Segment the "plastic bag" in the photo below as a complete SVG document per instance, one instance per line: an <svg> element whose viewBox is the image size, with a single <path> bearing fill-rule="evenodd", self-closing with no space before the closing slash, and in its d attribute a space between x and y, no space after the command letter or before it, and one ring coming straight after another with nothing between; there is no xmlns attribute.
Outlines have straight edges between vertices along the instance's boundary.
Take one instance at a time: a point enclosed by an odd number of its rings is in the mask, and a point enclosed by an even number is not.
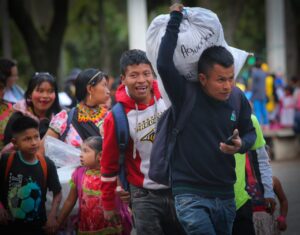
<svg viewBox="0 0 300 235"><path fill-rule="evenodd" d="M174 52L173 60L175 65L178 70L187 80L194 81L198 81L197 64L201 54L207 48L214 45L218 45L223 46L231 52L234 58L234 65L235 79L245 62L249 54L250 53L228 46L224 38L224 34L222 26L217 15L213 12L207 9L197 7L193 8L186 7L183 12L184 14L180 27L180 31L178 35L177 47ZM158 82L161 93L166 102L167 106L169 106L170 102L163 87L161 79L157 71L157 62L158 52L161 40L165 33L167 24L170 18L169 14L157 16L151 23L147 31L146 40L146 50L147 56L153 66L158 78Z"/></svg>
<svg viewBox="0 0 300 235"><path fill-rule="evenodd" d="M80 164L80 150L55 138L50 136L46 136L45 139L44 145L45 149L45 155L55 162L56 167L75 166L79 166Z"/></svg>

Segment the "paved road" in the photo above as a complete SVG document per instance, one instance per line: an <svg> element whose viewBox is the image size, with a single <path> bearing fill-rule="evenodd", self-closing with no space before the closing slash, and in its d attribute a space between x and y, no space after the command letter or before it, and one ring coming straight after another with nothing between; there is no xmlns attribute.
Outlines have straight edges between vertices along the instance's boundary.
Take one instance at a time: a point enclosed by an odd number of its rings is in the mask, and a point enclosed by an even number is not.
<svg viewBox="0 0 300 235"><path fill-rule="evenodd" d="M282 234L287 235L300 235L300 157L296 160L284 161L273 161L272 163L273 175L277 176L280 180L283 186L285 192L287 196L289 204L289 210L287 219L288 227L287 231Z"/></svg>

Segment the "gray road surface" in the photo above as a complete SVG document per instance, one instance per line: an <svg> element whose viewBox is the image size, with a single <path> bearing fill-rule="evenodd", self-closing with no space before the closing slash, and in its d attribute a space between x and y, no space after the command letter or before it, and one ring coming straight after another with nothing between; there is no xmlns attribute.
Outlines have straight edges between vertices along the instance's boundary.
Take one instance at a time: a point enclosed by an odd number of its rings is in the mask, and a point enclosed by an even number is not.
<svg viewBox="0 0 300 235"><path fill-rule="evenodd" d="M300 235L300 158L295 160L285 161L273 161L272 164L273 174L279 178L281 182L288 199L289 206L289 210L287 218L288 227L287 231L281 234L288 235Z"/></svg>

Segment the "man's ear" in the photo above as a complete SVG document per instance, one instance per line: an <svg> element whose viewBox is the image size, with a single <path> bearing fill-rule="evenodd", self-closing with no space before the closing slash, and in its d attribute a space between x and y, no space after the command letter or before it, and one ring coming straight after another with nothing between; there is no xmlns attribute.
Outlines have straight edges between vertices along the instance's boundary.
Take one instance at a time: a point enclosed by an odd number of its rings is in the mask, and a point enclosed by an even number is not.
<svg viewBox="0 0 300 235"><path fill-rule="evenodd" d="M198 79L203 87L204 85L205 87L206 81L207 79L205 74L201 73L198 74Z"/></svg>
<svg viewBox="0 0 300 235"><path fill-rule="evenodd" d="M122 84L125 85L125 81L124 83L126 77L124 76L126 75L121 74L120 77Z"/></svg>

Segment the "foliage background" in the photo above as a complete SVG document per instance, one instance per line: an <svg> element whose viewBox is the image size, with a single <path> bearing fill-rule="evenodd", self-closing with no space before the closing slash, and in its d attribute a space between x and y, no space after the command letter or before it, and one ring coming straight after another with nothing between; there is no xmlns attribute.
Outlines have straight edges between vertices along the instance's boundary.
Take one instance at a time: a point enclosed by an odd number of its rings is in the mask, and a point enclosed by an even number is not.
<svg viewBox="0 0 300 235"><path fill-rule="evenodd" d="M119 58L122 52L128 49L127 1L113 0L87 1L88 0L61 0L64 1L69 1L68 13L68 21L61 47L61 52L59 60L59 66L55 74L60 84L64 81L71 69L75 67L83 69L90 67L96 67L101 69L113 76L117 77L119 74ZM182 1L185 6L200 6L208 8L215 12L219 17L224 29L226 39L229 45L249 51L254 52L263 59L266 59L265 8L265 1L257 0L242 1L238 0L188 0ZM31 62L27 47L21 34L14 21L11 19L10 24L12 55L18 62L20 78L20 84L25 87L30 76L36 71ZM53 0L26 0L25 4L32 17L37 31L43 37L47 37L47 31L53 16ZM160 0L147 0L148 16L148 24L150 24L152 19L158 15L168 13L168 9L172 1ZM40 60L45 60L50 59L46 56ZM0 48L0 53L3 54L3 48Z"/></svg>

